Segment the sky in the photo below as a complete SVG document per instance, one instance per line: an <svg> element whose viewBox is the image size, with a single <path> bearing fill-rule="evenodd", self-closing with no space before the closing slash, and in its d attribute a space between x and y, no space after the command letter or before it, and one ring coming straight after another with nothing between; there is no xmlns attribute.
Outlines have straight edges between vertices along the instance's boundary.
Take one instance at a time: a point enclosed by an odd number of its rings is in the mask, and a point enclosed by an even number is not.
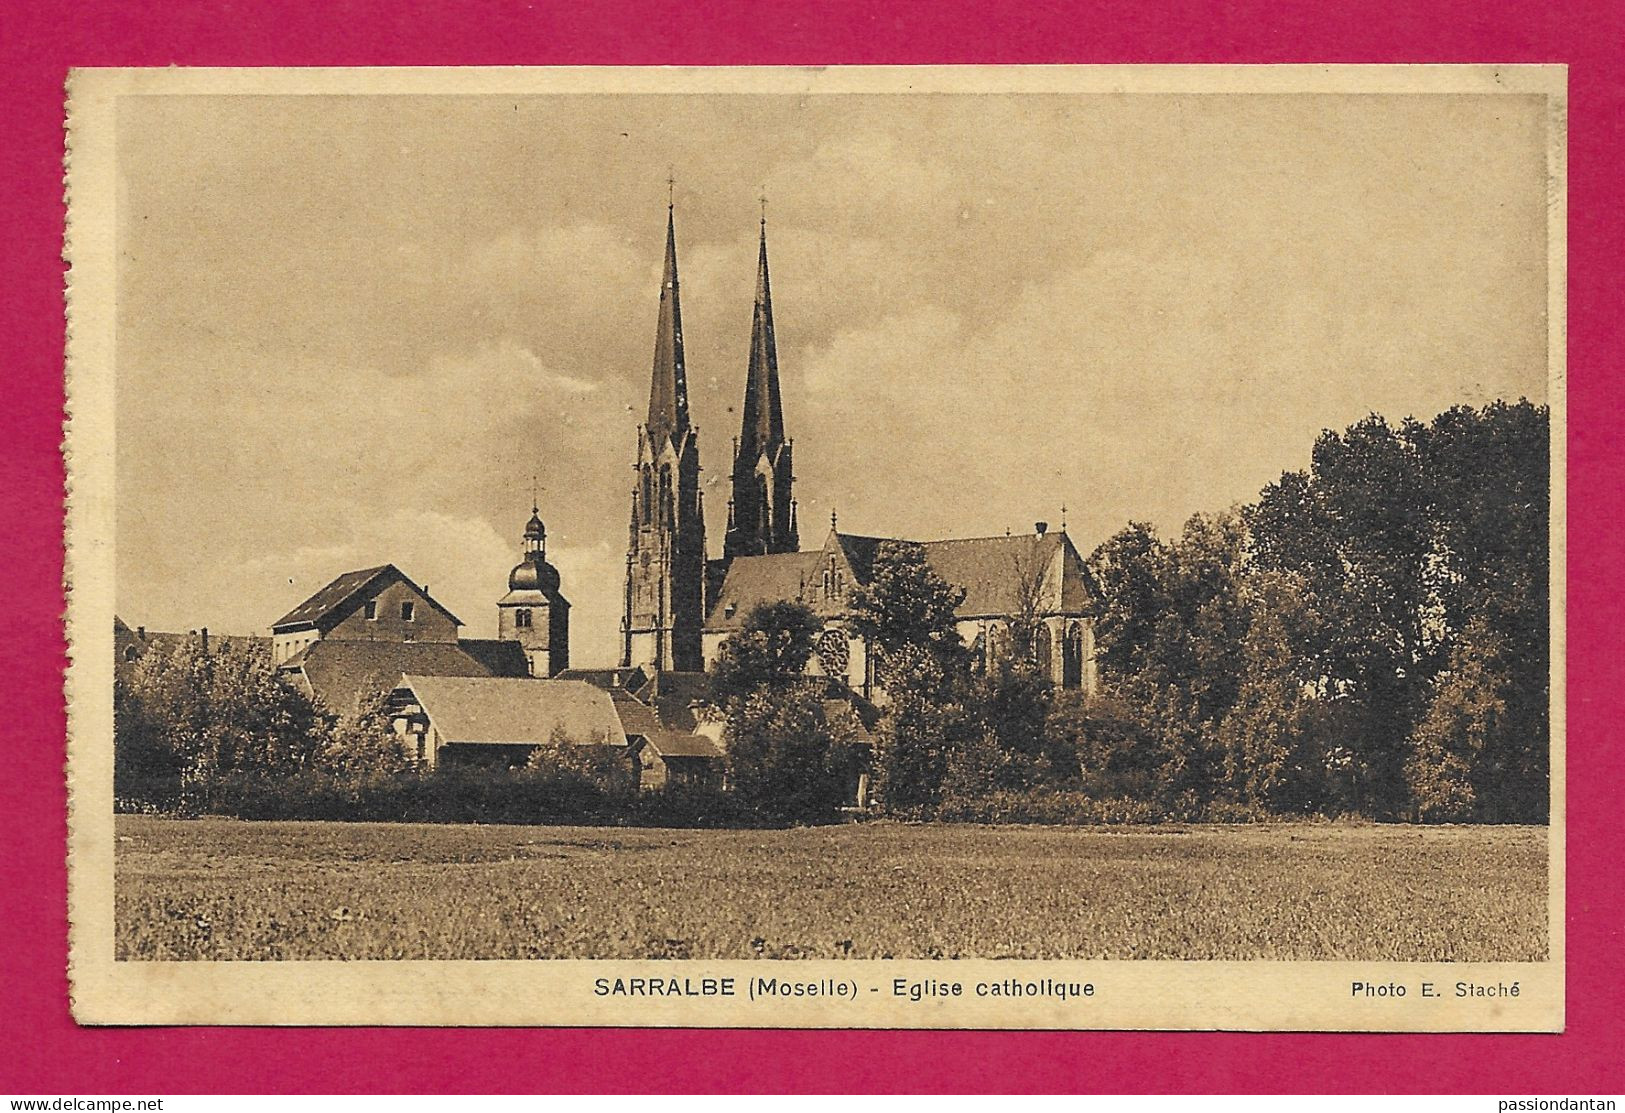
<svg viewBox="0 0 1625 1113"><path fill-rule="evenodd" d="M1173 532L1190 514L1248 501L1284 470L1305 467L1315 435L1374 413L1425 418L1454 404L1546 397L1545 113L1541 97L1449 95L713 95L124 97L118 122L117 610L132 626L258 633L339 572L392 561L464 620L464 636L491 637L534 485L571 612L574 663L614 663L637 426L647 406L670 175L675 206L690 403L699 430L711 552L721 553L730 458L747 367L758 227L764 194L786 429L794 439L802 544L820 546L834 510L844 531L921 539L999 534L1061 519L1084 554L1132 519Z"/></svg>

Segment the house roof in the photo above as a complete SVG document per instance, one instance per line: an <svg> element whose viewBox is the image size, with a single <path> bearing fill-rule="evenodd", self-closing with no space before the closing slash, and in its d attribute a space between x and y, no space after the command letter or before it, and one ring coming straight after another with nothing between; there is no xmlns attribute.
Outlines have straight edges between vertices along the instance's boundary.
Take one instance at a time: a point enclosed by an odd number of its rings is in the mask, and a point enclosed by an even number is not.
<svg viewBox="0 0 1625 1113"><path fill-rule="evenodd" d="M518 641L507 639L470 639L464 638L455 643L461 649L484 666L492 676L525 677L530 675L529 663L523 648ZM431 672L434 670L414 669L401 669L402 672Z"/></svg>
<svg viewBox="0 0 1625 1113"><path fill-rule="evenodd" d="M371 695L394 688L403 674L463 677L489 677L496 674L492 665L467 649L469 643L398 642L326 639L315 642L282 664L281 671L301 675L310 694L322 700L330 710L342 714L356 714ZM517 671L509 670L504 675L524 676L527 669L520 649Z"/></svg>
<svg viewBox="0 0 1625 1113"><path fill-rule="evenodd" d="M663 758L700 758L720 760L724 757L723 751L709 739L692 733L672 731L658 731L645 737L647 745Z"/></svg>
<svg viewBox="0 0 1625 1113"><path fill-rule="evenodd" d="M640 666L605 668L566 668L557 675L556 679L582 680L609 691L626 691L636 693L648 682L648 676Z"/></svg>
<svg viewBox="0 0 1625 1113"><path fill-rule="evenodd" d="M119 662L124 664L127 652L131 661L153 650L168 652L190 644L200 644L204 634L200 631L178 632L150 631L143 628L132 629L116 615L114 625L114 645ZM253 654L270 654L270 638L258 636L208 633L208 646L212 654L231 648L239 648Z"/></svg>
<svg viewBox="0 0 1625 1113"><path fill-rule="evenodd" d="M637 736L650 737L665 730L654 708L627 694L614 694L611 698L625 733L629 736Z"/></svg>
<svg viewBox="0 0 1625 1113"><path fill-rule="evenodd" d="M663 727L683 732L692 731L698 723L694 708L695 703L709 703L712 693L712 677L709 673L690 671L658 671L640 697L653 704Z"/></svg>
<svg viewBox="0 0 1625 1113"><path fill-rule="evenodd" d="M419 595L458 625L464 625L459 619L392 564L342 573L272 625L275 632L287 627L315 626L320 627L333 625L356 605L361 594L386 579L397 579L411 586Z"/></svg>
<svg viewBox="0 0 1625 1113"><path fill-rule="evenodd" d="M608 693L582 681L505 678L443 677L406 675L400 685L413 693L439 736L441 744L498 744L539 745L557 741L579 744L625 746L628 739Z"/></svg>

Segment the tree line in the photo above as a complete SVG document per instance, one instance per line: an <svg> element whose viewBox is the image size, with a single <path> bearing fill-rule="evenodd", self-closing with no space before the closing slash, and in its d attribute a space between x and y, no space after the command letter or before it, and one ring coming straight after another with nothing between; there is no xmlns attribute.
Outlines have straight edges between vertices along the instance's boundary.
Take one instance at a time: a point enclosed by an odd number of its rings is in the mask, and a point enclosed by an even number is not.
<svg viewBox="0 0 1625 1113"><path fill-rule="evenodd" d="M883 696L872 749L863 744L840 686L805 675L822 622L794 601L758 606L725 646L712 678L714 704L727 721L728 800L693 798L658 813L666 822L799 822L832 819L867 770L885 812L922 818L1070 822L1243 819L1316 814L1441 822L1544 822L1549 792L1549 433L1546 407L1501 402L1393 424L1376 415L1316 440L1309 468L1284 474L1249 504L1194 516L1171 538L1134 521L1087 557L1100 687L1091 694L1053 688L1041 663L1036 610L1021 607L992 663L962 643L955 626L963 591L935 575L918 544L884 542L868 583L853 590L846 624L871 647ZM220 807L230 784L240 814L300 785L338 807L373 790L379 819L407 792L417 815L440 815L390 728L381 691L355 715L333 715L290 684L262 655L231 643L211 653L195 645L144 655L115 683L116 791L130 806ZM459 815L480 818L484 792L503 817L543 806L578 819L648 810L625 771L565 760L573 747L545 747L521 770L540 794L514 797L512 787L458 773Z"/></svg>
<svg viewBox="0 0 1625 1113"><path fill-rule="evenodd" d="M986 801L1001 800L1019 816L1039 812L1098 817L1107 802L1126 813L1190 819L1314 814L1431 821L1544 822L1549 807L1549 437L1547 408L1525 402L1449 409L1428 423L1369 418L1316 440L1309 468L1284 474L1249 504L1194 516L1167 539L1146 523L1131 522L1089 555L1100 689L1089 697L1050 689L1023 630L1012 629L1014 651L981 676L968 666L953 624L960 593L932 575L918 546L884 546L871 583L856 594L850 623L877 648L887 703L875 758L879 786L891 807L996 818Z"/></svg>

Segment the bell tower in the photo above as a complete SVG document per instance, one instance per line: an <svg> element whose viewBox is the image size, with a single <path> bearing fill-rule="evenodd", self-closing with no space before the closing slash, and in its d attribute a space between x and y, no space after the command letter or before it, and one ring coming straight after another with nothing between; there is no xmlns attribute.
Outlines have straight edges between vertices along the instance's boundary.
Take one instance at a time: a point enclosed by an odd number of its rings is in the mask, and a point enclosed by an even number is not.
<svg viewBox="0 0 1625 1113"><path fill-rule="evenodd" d="M530 675L543 678L552 676L569 667L569 604L560 591L560 574L546 559L546 532L537 507L533 505L532 515L525 528L522 561L510 572L508 593L499 601L498 636L500 640L518 641L525 654Z"/></svg>
<svg viewBox="0 0 1625 1113"><path fill-rule="evenodd" d="M697 428L690 424L683 346L673 208L669 203L666 247L647 420L638 430L624 596L622 665L660 670L695 671L702 669L701 632L704 614L705 544Z"/></svg>
<svg viewBox="0 0 1625 1113"><path fill-rule="evenodd" d="M792 442L785 439L770 286L764 215L761 224L757 279L741 431L735 443L724 559L798 551L799 545L793 486Z"/></svg>

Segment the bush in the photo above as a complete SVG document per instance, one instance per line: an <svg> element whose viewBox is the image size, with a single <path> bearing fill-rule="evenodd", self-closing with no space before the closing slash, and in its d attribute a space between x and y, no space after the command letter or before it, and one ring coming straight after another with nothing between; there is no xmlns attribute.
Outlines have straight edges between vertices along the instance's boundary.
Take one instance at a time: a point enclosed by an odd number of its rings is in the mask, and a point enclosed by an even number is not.
<svg viewBox="0 0 1625 1113"><path fill-rule="evenodd" d="M931 817L946 822L967 822L992 824L1091 825L1152 824L1166 822L1171 816L1154 802L1121 797L1098 799L1077 791L1041 791L1021 792L1003 790L976 797L947 796Z"/></svg>
<svg viewBox="0 0 1625 1113"><path fill-rule="evenodd" d="M197 786L192 798L182 803L177 782L149 782L152 797L119 799L119 810L189 815L205 813L257 820L312 820L429 823L666 826L746 826L761 822L729 794L704 788L673 786L654 792L612 793L586 783L579 778L538 770L447 766L425 771L341 773L314 767L291 773L237 772L218 775Z"/></svg>

